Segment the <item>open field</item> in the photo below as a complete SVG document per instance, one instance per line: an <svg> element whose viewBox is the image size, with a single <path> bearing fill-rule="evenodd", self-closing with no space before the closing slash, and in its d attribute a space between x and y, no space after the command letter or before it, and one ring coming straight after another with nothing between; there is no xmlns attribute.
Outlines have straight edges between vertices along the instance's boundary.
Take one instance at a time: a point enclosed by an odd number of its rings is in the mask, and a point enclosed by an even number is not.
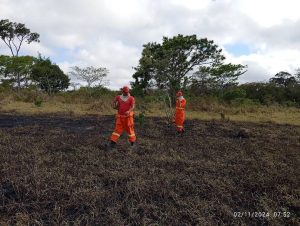
<svg viewBox="0 0 300 226"><path fill-rule="evenodd" d="M263 123L268 122L282 124L300 125L300 108L289 107L271 106L223 106L219 104L208 106L199 103L199 106L191 105L187 106L186 116L188 119L211 120L220 120L221 118L220 114L222 111L225 115L225 120L247 122L254 122ZM113 97L102 100L87 100L80 102L60 100L56 98L42 103L41 107L35 106L32 102L28 102L9 100L0 101L0 112L16 113L29 115L50 114L60 113L62 114L82 116L91 115L106 115L113 114L115 110L111 108L111 101ZM166 116L162 105L155 103L145 104L146 108L145 116L157 116L162 117ZM142 100L137 99L137 104L136 115L138 115L141 111Z"/></svg>
<svg viewBox="0 0 300 226"><path fill-rule="evenodd" d="M79 91L71 93L61 93L51 96L33 91L23 89L20 93L16 92L8 91L0 93L0 112L23 114L29 115L58 114L56 113L72 116L105 115L111 115L116 112L111 106L112 101L117 93L96 94L96 96L89 96L87 92L80 93ZM204 97L195 97L187 101L186 114L187 119L196 119L208 121L221 119L221 112L224 116L223 120L228 121L245 122L268 123L287 124L300 126L300 108L294 107L287 107L279 105L272 105L268 106L259 104L234 104L224 103L212 98ZM166 105L162 100L158 100L155 96L149 96L146 98L136 97L136 107L135 112L137 116L142 112L145 116L152 117L166 117ZM40 105L36 105L36 100L38 96L42 99Z"/></svg>
<svg viewBox="0 0 300 226"><path fill-rule="evenodd" d="M147 117L143 125L136 123L136 131L138 138L138 149L129 151L125 134L121 137L117 149L108 152L104 151L104 144L113 129L114 120L113 116L71 116L54 114L29 116L8 113L0 115L0 225L85 225L261 225L300 225L300 127L293 125L282 125L271 123L204 121L195 119L186 121L186 132L183 137L176 137L173 127L168 126L162 117ZM263 217L254 212L264 212L270 214ZM235 218L234 212L241 212Z"/></svg>

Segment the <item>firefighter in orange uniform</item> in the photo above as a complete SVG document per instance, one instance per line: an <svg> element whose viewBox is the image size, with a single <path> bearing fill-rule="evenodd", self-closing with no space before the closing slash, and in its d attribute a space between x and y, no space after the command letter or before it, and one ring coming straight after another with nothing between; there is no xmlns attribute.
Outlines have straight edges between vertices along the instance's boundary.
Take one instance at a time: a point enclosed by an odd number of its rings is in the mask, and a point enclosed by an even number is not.
<svg viewBox="0 0 300 226"><path fill-rule="evenodd" d="M185 118L185 112L186 100L185 100L181 91L180 91L178 92L177 93L176 107L175 114L175 121L177 133L182 135L184 132L185 131L183 126Z"/></svg>
<svg viewBox="0 0 300 226"><path fill-rule="evenodd" d="M128 86L124 86L122 89L122 94L117 96L114 101L113 104L113 108L118 109L118 112L116 116L115 128L110 138L110 143L108 147L108 149L114 148L116 145L118 139L122 134L124 130L125 130L128 135L128 138L130 143L132 147L135 145L136 138L134 128L133 110L135 106L135 101L134 97L130 95Z"/></svg>

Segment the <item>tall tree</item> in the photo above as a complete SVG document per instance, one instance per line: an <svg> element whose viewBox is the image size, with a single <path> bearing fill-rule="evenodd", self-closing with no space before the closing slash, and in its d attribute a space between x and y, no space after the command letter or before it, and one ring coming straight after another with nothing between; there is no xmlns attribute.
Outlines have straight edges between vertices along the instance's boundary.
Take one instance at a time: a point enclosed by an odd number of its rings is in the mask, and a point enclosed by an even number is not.
<svg viewBox="0 0 300 226"><path fill-rule="evenodd" d="M30 80L30 77L31 71L35 58L31 56L18 56L20 57L13 56L9 56L1 55L0 58L0 73L6 78L8 78L15 83L17 83L17 87L19 88L22 86L27 86Z"/></svg>
<svg viewBox="0 0 300 226"><path fill-rule="evenodd" d="M80 87L80 83L72 82L71 81L70 85L73 89L74 92L79 85Z"/></svg>
<svg viewBox="0 0 300 226"><path fill-rule="evenodd" d="M269 82L275 84L275 85L284 87L293 86L297 84L297 82L296 78L289 73L284 71L281 71L274 75L274 77L270 78Z"/></svg>
<svg viewBox="0 0 300 226"><path fill-rule="evenodd" d="M89 88L95 83L96 83L100 86L106 85L108 81L106 80L105 79L105 78L109 72L108 69L107 69L103 67L96 68L92 66L87 67L83 68L77 67L79 66L77 66L71 67L72 71L68 74L74 76L80 80L86 81Z"/></svg>
<svg viewBox="0 0 300 226"><path fill-rule="evenodd" d="M36 61L32 69L32 79L41 89L45 91L50 95L57 92L68 88L70 80L68 76L64 74L64 72L60 69L58 65L52 63L50 59L45 59L40 56L39 57Z"/></svg>
<svg viewBox="0 0 300 226"><path fill-rule="evenodd" d="M20 49L24 41L28 43L29 44L32 42L39 42L39 35L40 34L31 32L30 29L26 28L24 24L21 23L11 22L7 19L5 19L0 21L0 37L9 48L11 52L12 56L18 56L19 54Z"/></svg>
<svg viewBox="0 0 300 226"><path fill-rule="evenodd" d="M132 84L134 88L138 87L143 89L152 85L153 85L161 89L167 89L172 97L173 97L178 89L184 88L191 76L190 72L194 70L197 67L204 65L210 65L219 63L226 58L221 54L221 50L213 41L206 38L198 39L196 35L186 36L178 35L171 38L163 37L163 41L162 44L156 43L148 43L143 46L142 56L139 61L139 65L135 68L135 72L133 77L136 81Z"/></svg>

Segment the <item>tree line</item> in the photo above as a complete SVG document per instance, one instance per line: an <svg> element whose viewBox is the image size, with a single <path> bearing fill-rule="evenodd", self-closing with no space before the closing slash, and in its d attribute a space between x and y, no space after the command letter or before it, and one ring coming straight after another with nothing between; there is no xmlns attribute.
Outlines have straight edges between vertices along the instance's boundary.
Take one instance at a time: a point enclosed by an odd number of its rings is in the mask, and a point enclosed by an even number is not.
<svg viewBox="0 0 300 226"><path fill-rule="evenodd" d="M267 82L257 82L242 84L238 83L238 78L247 71L247 65L225 63L225 57L222 53L222 49L212 40L205 38L199 38L195 35L184 36L180 34L173 37L163 37L162 43L152 42L143 45L141 56L132 76L134 80L131 84L133 95L144 97L158 91L164 91L174 103L177 90L182 90L190 97L215 97L222 101L241 101L250 100L263 104L279 103L300 106L300 69L296 70L293 75L288 72L282 71L277 73ZM70 83L70 76L75 77L87 83L89 89L95 84L102 86L109 82L105 79L109 71L104 67L89 67L81 68L77 66L73 66L67 75L54 63L50 59L40 56L36 57L30 56L18 56L23 43L39 42L39 34L31 31L24 24L12 22L6 19L0 21L0 37L11 52L11 56L0 55L0 77L2 86L21 88L35 87L46 92L50 95L57 92L66 90L70 86L76 87L76 83Z"/></svg>

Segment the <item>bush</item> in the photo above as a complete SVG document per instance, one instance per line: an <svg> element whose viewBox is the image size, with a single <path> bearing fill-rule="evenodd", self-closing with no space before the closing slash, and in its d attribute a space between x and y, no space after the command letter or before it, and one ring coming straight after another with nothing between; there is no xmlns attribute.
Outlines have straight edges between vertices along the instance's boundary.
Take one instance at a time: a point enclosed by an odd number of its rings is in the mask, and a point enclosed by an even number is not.
<svg viewBox="0 0 300 226"><path fill-rule="evenodd" d="M13 79L1 79L1 85L0 86L4 88L6 90L11 89L13 87L14 81Z"/></svg>
<svg viewBox="0 0 300 226"><path fill-rule="evenodd" d="M116 92L111 91L108 89L104 87L90 87L92 88L86 87L81 87L78 91L74 91L74 94L77 95L88 97L101 97L105 95L110 95Z"/></svg>
<svg viewBox="0 0 300 226"><path fill-rule="evenodd" d="M22 89L19 91L14 93L13 96L13 97L15 101L19 101L31 103L34 102L37 96L37 92L34 90L26 89Z"/></svg>
<svg viewBox="0 0 300 226"><path fill-rule="evenodd" d="M284 104L284 106L289 107L299 107L299 104L297 102L293 101L286 101L282 104Z"/></svg>
<svg viewBox="0 0 300 226"><path fill-rule="evenodd" d="M43 102L43 98L39 96L37 96L34 101L34 105L37 107L41 107L41 106Z"/></svg>
<svg viewBox="0 0 300 226"><path fill-rule="evenodd" d="M230 101L231 104L235 106L244 106L242 107L249 106L256 106L260 105L260 102L259 101L246 98L237 98L235 99Z"/></svg>
<svg viewBox="0 0 300 226"><path fill-rule="evenodd" d="M0 85L0 93L4 93L6 90L6 88Z"/></svg>
<svg viewBox="0 0 300 226"><path fill-rule="evenodd" d="M151 95L147 95L149 96L145 96L142 98L143 102L147 103L151 103L158 102L158 100L157 96Z"/></svg>
<svg viewBox="0 0 300 226"><path fill-rule="evenodd" d="M145 112L143 111L139 113L137 117L135 117L136 122L140 125L143 125L145 121Z"/></svg>
<svg viewBox="0 0 300 226"><path fill-rule="evenodd" d="M195 111L212 111L216 108L220 107L222 105L219 100L215 97L209 96L205 96L203 97L199 97L187 98L187 105L188 109Z"/></svg>
<svg viewBox="0 0 300 226"><path fill-rule="evenodd" d="M268 106L272 105L272 104L276 103L275 97L274 96L270 94L267 94L263 96L262 99L262 103Z"/></svg>
<svg viewBox="0 0 300 226"><path fill-rule="evenodd" d="M223 99L228 102L229 102L235 99L241 99L246 97L246 91L244 89L240 88L237 87L237 88L230 89L225 91L225 93L223 95Z"/></svg>

